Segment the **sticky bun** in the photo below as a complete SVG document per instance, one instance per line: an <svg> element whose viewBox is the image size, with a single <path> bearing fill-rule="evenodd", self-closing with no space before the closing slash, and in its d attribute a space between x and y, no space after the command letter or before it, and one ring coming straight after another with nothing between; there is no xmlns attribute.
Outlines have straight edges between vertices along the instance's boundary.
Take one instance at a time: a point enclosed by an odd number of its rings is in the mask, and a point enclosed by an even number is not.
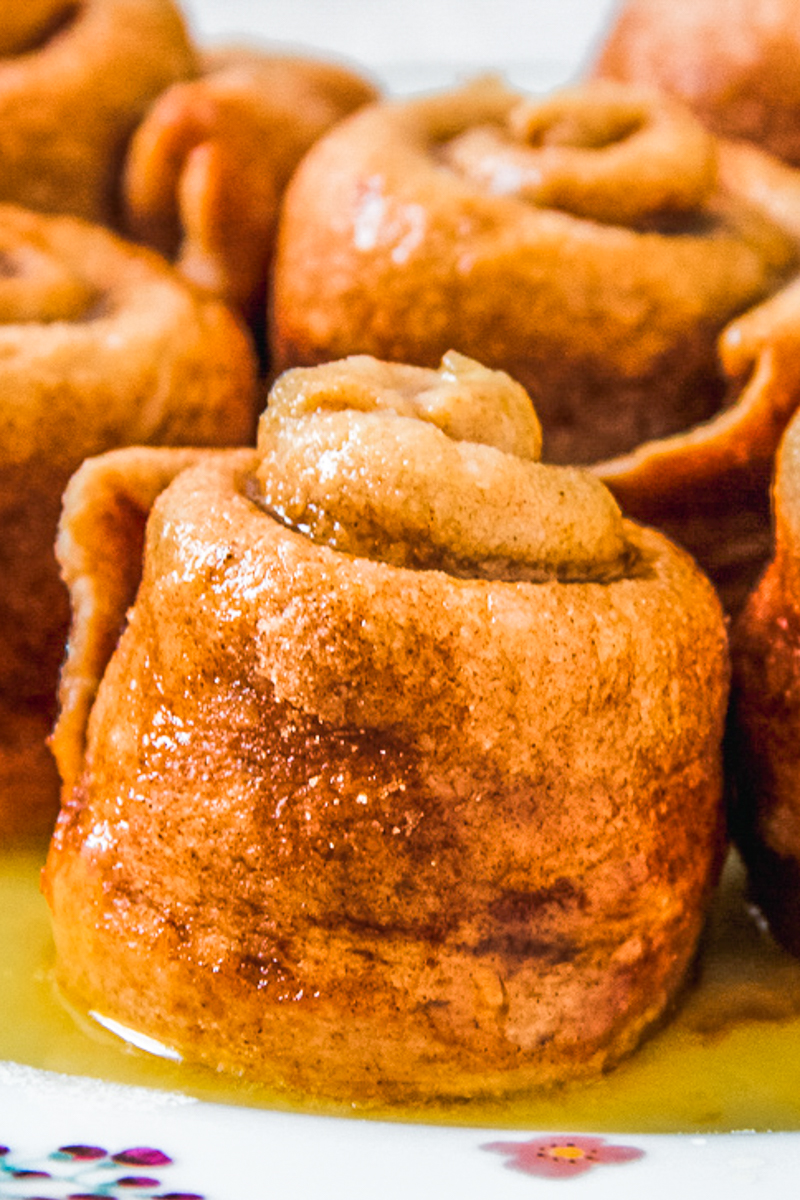
<svg viewBox="0 0 800 1200"><path fill-rule="evenodd" d="M203 454L135 449L93 459L74 476L66 495L59 549L76 605L56 748L64 784L62 809L44 877L55 930L60 984L78 1006L165 1042L184 1057L306 1094L365 1105L506 1093L599 1074L629 1052L666 1013L688 975L722 850L720 743L728 680L726 633L718 598L689 556L658 534L624 520L606 487L585 470L541 464L539 425L525 391L507 376L449 352L437 371L361 357L284 374L274 385L255 451ZM136 529L113 514L140 513ZM110 653L134 592L127 627Z"/></svg>

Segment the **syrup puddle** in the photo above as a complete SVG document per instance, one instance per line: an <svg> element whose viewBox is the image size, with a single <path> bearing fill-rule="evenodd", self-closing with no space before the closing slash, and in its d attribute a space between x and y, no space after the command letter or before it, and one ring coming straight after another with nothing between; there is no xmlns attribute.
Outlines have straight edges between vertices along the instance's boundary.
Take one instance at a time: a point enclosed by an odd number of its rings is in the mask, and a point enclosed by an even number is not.
<svg viewBox="0 0 800 1200"><path fill-rule="evenodd" d="M503 1102L451 1104L365 1112L355 1106L314 1104L241 1080L183 1064L176 1052L100 1014L75 1014L59 995L53 983L53 953L47 908L37 886L44 852L8 852L0 858L0 1013L0 1059L50 1071L163 1090L214 1102L298 1111L477 1126L605 1132L688 1133L800 1130L800 963L777 947L746 900L742 868L734 856L729 862L698 965L697 980L686 992L675 1018L625 1063L600 1080L541 1095L524 1095Z"/></svg>

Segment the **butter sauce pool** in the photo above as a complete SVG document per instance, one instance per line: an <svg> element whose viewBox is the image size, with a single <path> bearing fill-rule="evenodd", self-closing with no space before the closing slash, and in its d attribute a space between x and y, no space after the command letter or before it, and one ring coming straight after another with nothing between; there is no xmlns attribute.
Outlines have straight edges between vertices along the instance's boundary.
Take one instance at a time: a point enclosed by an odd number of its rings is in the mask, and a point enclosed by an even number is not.
<svg viewBox="0 0 800 1200"><path fill-rule="evenodd" d="M730 859L698 966L697 979L687 991L674 1019L626 1062L602 1080L543 1095L526 1095L503 1102L382 1110L305 1104L302 1099L143 1052L104 1030L87 1015L73 1014L53 985L53 953L47 908L38 890L42 853L20 851L0 857L0 943L4 947L0 971L0 1058L56 1072L181 1092L209 1101L287 1110L495 1127L654 1133L800 1130L800 963L776 947L746 903L741 867L735 857Z"/></svg>

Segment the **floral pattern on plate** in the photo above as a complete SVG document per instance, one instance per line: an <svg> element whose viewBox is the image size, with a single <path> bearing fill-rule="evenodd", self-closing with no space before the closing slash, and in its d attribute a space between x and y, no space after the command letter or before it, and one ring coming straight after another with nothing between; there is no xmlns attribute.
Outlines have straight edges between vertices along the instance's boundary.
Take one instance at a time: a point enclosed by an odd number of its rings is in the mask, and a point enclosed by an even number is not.
<svg viewBox="0 0 800 1200"><path fill-rule="evenodd" d="M634 1161L643 1157L645 1152L634 1146L608 1144L605 1138L593 1136L550 1136L522 1142L500 1141L485 1144L480 1148L509 1156L506 1167L526 1174L555 1179L574 1178L601 1164L620 1164Z"/></svg>
<svg viewBox="0 0 800 1200"><path fill-rule="evenodd" d="M1 1145L0 1150L0 1196L6 1200L91 1200L101 1197L117 1200L205 1200L201 1193L165 1190L160 1172L172 1164L172 1159L162 1151L153 1147L134 1147L111 1153L102 1147L91 1145L66 1145L38 1158L17 1159L10 1146Z"/></svg>

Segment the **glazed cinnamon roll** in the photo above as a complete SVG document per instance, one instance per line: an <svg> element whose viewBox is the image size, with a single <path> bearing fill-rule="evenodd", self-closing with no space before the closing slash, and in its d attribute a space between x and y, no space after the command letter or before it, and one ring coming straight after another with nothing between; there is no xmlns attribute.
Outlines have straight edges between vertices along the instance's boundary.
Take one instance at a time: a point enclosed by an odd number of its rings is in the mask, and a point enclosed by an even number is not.
<svg viewBox="0 0 800 1200"><path fill-rule="evenodd" d="M125 167L124 198L127 228L133 236L174 259L186 277L251 313L265 302L268 264L272 250L279 203L289 177L307 149L336 121L377 96L373 86L353 71L312 59L230 48L206 54L201 78L169 88L152 108L133 138Z"/></svg>
<svg viewBox="0 0 800 1200"><path fill-rule="evenodd" d="M180 13L172 0L27 0L2 4L0 18L0 200L39 210L71 214L108 224L117 216L118 175L126 143L152 101L171 83L194 75L197 62Z"/></svg>
<svg viewBox="0 0 800 1200"><path fill-rule="evenodd" d="M161 259L75 218L46 216L0 205L0 558L0 819L4 837L51 827L57 810L58 782L45 740L54 719L56 683L68 622L68 599L52 552L62 493L71 474L86 456L126 443L233 444L247 440L255 423L255 369L250 341L230 313L219 304L196 295Z"/></svg>
<svg viewBox="0 0 800 1200"><path fill-rule="evenodd" d="M730 753L737 800L733 812L733 832L749 868L752 891L780 942L800 955L800 756L797 743L800 726L800 442L800 419L794 418L780 447L772 499L775 518L775 550L773 559L734 626L733 644L736 687L733 694Z"/></svg>
<svg viewBox="0 0 800 1200"><path fill-rule="evenodd" d="M257 450L199 457L191 467L168 451L122 451L85 463L67 489L60 552L76 601L56 748L64 782L63 807L45 871L63 989L81 1008L166 1042L183 1057L309 1095L365 1104L503 1093L599 1074L633 1049L673 1003L690 965L721 854L720 741L727 688L727 641L717 596L689 557L658 534L627 522L603 484L581 469L541 465L539 425L524 391L508 377L450 352L436 371L357 357L280 377L261 423ZM112 517L158 492L147 525L142 578L125 632L107 659L137 581L141 536ZM111 590L103 581L97 529L107 537L111 513L116 562L128 573ZM98 615L92 596L114 592L118 610Z"/></svg>
<svg viewBox="0 0 800 1200"><path fill-rule="evenodd" d="M288 191L277 254L273 330L277 362L286 367L358 351L431 365L449 344L512 373L533 395L544 429L544 453L547 460L591 464L623 499L626 510L649 521L671 520L671 529L709 568L733 604L762 559L753 557L753 538L767 541L767 473L760 445L739 444L732 467L747 483L742 528L720 531L716 517L729 477L681 492L702 448L714 462L728 453L716 445L730 418L743 378L729 375L729 362L744 363L739 327L726 327L778 293L797 270L799 202L786 176L775 182L772 162L754 150L745 187L727 161L736 148L714 140L685 109L645 92L601 82L538 101L484 80L459 92L374 106L323 138L304 160ZM773 431L766 462L797 399L780 381L758 403ZM669 465L649 474L645 487L628 457L640 451ZM731 540L731 563L720 564L703 553Z"/></svg>
<svg viewBox="0 0 800 1200"><path fill-rule="evenodd" d="M598 76L655 87L687 104L709 128L722 135L750 140L791 163L800 164L800 3L796 0L694 0L690 3L672 3L668 0L627 0L617 11L594 68Z"/></svg>

